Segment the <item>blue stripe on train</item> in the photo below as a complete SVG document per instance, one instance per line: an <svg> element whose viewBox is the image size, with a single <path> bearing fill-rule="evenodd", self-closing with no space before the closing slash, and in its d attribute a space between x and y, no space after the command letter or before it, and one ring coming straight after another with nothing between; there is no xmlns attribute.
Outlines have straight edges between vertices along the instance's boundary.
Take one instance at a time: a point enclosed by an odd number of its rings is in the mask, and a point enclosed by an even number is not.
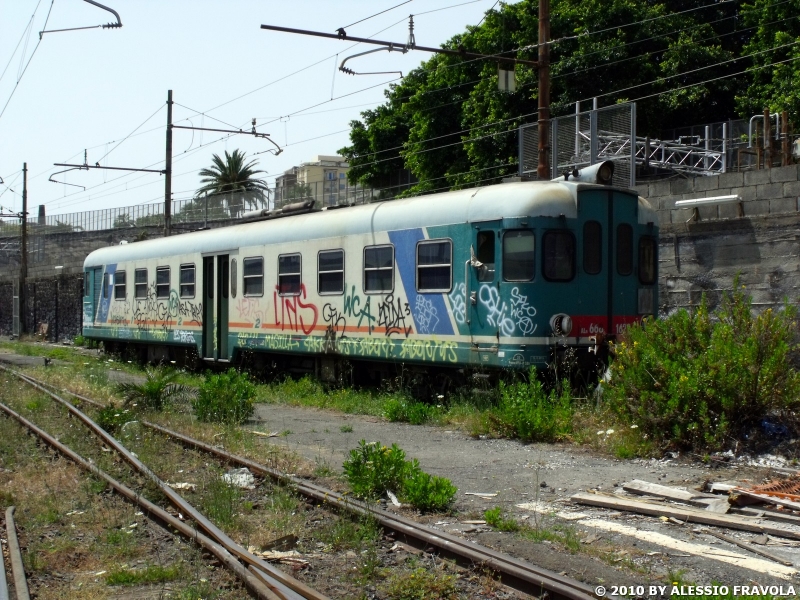
<svg viewBox="0 0 800 600"><path fill-rule="evenodd" d="M413 316L417 334L427 334L454 335L453 330L448 313L443 294L439 293L418 294L416 290L416 252L417 242L425 238L420 228L389 232L390 241L395 246L396 260L397 265Z"/></svg>
<svg viewBox="0 0 800 600"><path fill-rule="evenodd" d="M100 303L97 314L97 319L95 320L99 323L107 323L111 300L113 295L114 286L113 285L113 278L116 271L117 264L110 264L105 266L105 273L109 275L109 282L106 299L102 297L102 287L101 285Z"/></svg>

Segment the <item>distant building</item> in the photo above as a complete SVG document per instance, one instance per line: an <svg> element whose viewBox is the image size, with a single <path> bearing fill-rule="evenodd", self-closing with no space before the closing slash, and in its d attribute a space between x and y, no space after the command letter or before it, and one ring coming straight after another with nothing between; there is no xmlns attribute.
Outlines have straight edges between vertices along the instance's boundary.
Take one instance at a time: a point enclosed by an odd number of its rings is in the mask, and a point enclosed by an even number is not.
<svg viewBox="0 0 800 600"><path fill-rule="evenodd" d="M341 155L317 155L312 160L286 170L283 175L276 177L275 198L275 206L280 206L287 203L311 199L315 201L317 207L369 202L372 197L372 190L348 183L347 176L350 166Z"/></svg>

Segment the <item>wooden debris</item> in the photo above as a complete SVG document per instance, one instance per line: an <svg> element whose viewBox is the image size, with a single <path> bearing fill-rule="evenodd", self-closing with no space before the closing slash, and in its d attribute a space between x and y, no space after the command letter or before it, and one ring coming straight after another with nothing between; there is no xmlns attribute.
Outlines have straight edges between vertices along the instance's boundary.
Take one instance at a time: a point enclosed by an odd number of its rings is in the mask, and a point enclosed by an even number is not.
<svg viewBox="0 0 800 600"><path fill-rule="evenodd" d="M742 497L748 499L757 501L768 504L772 504L785 507L794 510L800 511L800 502L797 502L754 492L737 488L732 493L736 495L735 498Z"/></svg>
<svg viewBox="0 0 800 600"><path fill-rule="evenodd" d="M800 540L800 533L786 530L769 525L754 522L749 519L728 515L715 514L711 512L673 506L658 506L644 502L607 497L584 493L579 493L572 496L571 500L579 504L621 510L658 517L664 516L676 518L681 521L726 527L734 529L764 533L786 538Z"/></svg>
<svg viewBox="0 0 800 600"><path fill-rule="evenodd" d="M471 492L465 492L465 495L478 496L478 497L487 498L496 497L498 493L491 493Z"/></svg>
<svg viewBox="0 0 800 600"><path fill-rule="evenodd" d="M639 480L633 480L622 485L625 491L632 493L657 497L675 501L682 502L695 506L701 507L708 511L723 514L727 512L729 507L727 499L719 497L715 495L689 491Z"/></svg>
<svg viewBox="0 0 800 600"><path fill-rule="evenodd" d="M196 487L196 484L183 482L177 483L166 483L170 488L178 490L182 490L195 491Z"/></svg>
<svg viewBox="0 0 800 600"><path fill-rule="evenodd" d="M295 548L298 541L298 536L290 534L269 542L261 547L261 551L273 550L290 550Z"/></svg>
<svg viewBox="0 0 800 600"><path fill-rule="evenodd" d="M786 566L793 566L793 562L784 559L764 550L752 546L752 545L741 542L731 537L709 530L702 531L719 539L749 551L753 553L764 557ZM755 539L751 542L758 543ZM758 536L761 537L766 538L766 536Z"/></svg>

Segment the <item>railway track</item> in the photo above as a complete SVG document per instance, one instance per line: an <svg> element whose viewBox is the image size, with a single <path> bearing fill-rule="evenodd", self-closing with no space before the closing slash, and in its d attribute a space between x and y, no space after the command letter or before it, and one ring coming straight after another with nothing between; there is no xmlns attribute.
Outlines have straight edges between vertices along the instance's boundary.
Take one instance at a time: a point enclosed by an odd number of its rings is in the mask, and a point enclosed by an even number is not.
<svg viewBox="0 0 800 600"><path fill-rule="evenodd" d="M463 566L490 569L504 584L527 594L565 600L589 600L596 597L591 587L583 583L447 533L425 526L405 517L347 497L298 477L287 474L153 423L140 421L141 425L166 436L184 445L215 456L222 461L248 468L253 473L290 486L297 492L310 500L358 515L369 516L399 541L454 560ZM190 507L168 486L162 482L159 487L179 510L184 510L208 535L219 543L232 555L248 564L252 572L275 575L273 567L240 547L197 511ZM118 442L71 403L58 396L49 384L4 367L0 367L62 404L138 470L152 479L157 477ZM67 390L59 391L100 409L104 404ZM314 594L313 590L295 591L278 575L277 583L300 595L284 597L317 598L322 596L303 596L302 592Z"/></svg>

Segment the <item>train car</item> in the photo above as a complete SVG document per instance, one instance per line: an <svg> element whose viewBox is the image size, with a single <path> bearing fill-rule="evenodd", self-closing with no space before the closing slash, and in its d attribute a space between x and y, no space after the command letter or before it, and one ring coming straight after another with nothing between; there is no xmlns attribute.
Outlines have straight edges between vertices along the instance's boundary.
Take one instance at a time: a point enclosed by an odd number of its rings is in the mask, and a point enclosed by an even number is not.
<svg viewBox="0 0 800 600"><path fill-rule="evenodd" d="M98 249L86 257L83 334L113 350L138 349L147 360L184 360L191 355L210 365L225 365L249 355L258 367L315 372L324 379L335 379L342 365L356 364L373 378L389 373L394 364L427 372L439 368L521 369L546 365L557 351L572 347L579 357L593 358L601 340L612 338L657 309L657 221L655 211L634 191L595 182L610 181L611 162L548 182L515 182L364 205L316 210L306 204L263 213L231 226Z"/></svg>

